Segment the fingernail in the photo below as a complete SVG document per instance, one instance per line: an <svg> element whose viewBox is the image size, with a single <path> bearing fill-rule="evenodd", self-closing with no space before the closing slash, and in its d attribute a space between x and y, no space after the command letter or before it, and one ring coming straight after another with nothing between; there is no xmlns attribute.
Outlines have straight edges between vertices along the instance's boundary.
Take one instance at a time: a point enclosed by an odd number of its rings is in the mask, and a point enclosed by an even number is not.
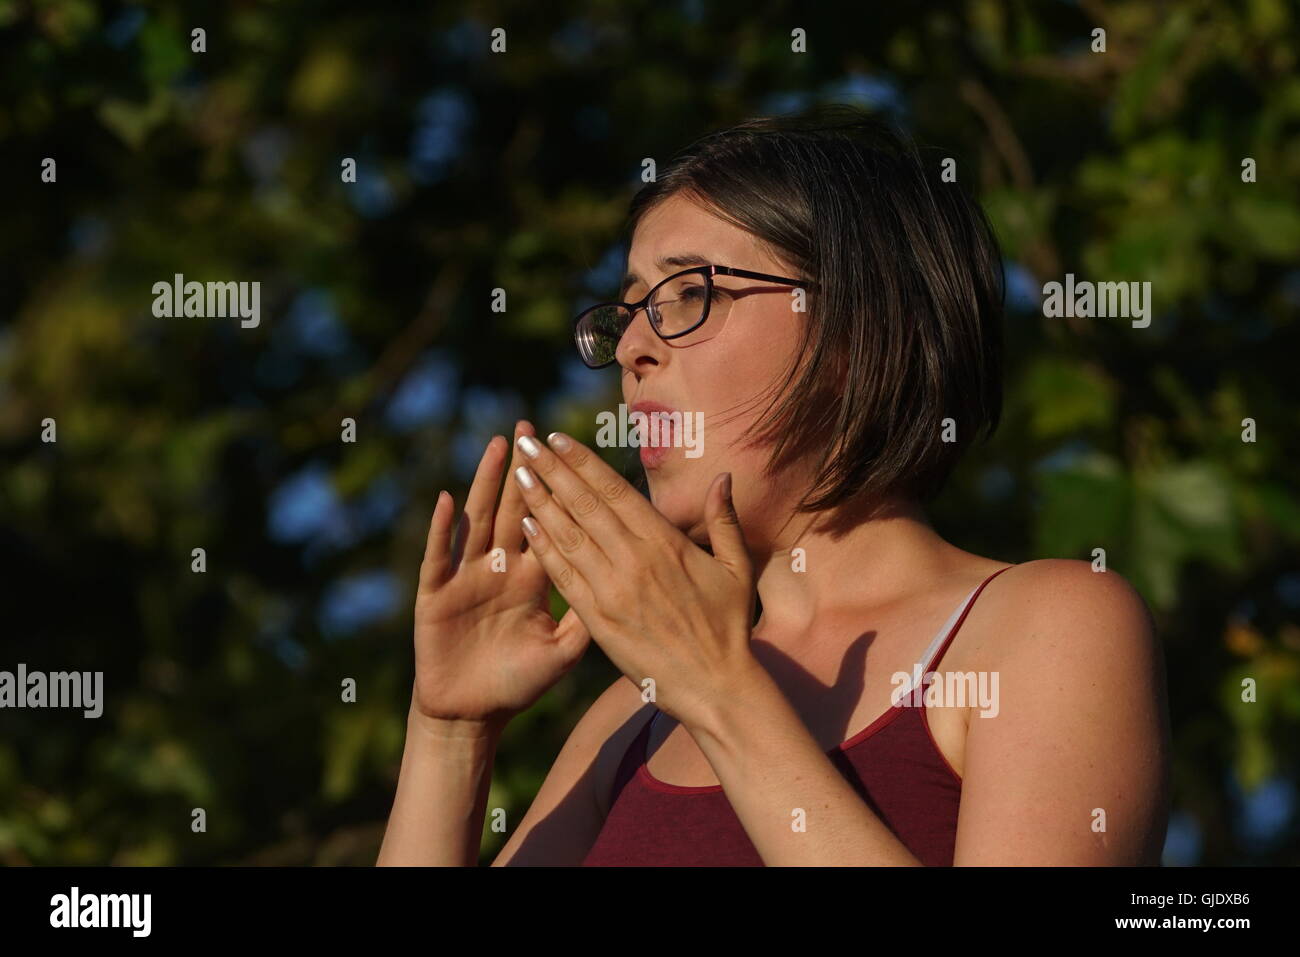
<svg viewBox="0 0 1300 957"><path fill-rule="evenodd" d="M534 488L536 484L536 480L530 470L525 466L518 466L515 471L516 478L520 485L525 489L530 489Z"/></svg>
<svg viewBox="0 0 1300 957"><path fill-rule="evenodd" d="M517 443L519 447L525 454L531 458L536 458L540 452L540 446L531 436L523 435L518 438Z"/></svg>
<svg viewBox="0 0 1300 957"><path fill-rule="evenodd" d="M726 472L722 481L722 492L725 498L730 499L732 492L732 476L730 472Z"/></svg>
<svg viewBox="0 0 1300 957"><path fill-rule="evenodd" d="M530 537L534 537L538 534L539 528L538 523L530 516L522 518L522 525L525 531Z"/></svg>
<svg viewBox="0 0 1300 957"><path fill-rule="evenodd" d="M558 432L553 432L548 435L547 440L551 447L556 451L561 453L565 452L570 448L572 444L568 437Z"/></svg>

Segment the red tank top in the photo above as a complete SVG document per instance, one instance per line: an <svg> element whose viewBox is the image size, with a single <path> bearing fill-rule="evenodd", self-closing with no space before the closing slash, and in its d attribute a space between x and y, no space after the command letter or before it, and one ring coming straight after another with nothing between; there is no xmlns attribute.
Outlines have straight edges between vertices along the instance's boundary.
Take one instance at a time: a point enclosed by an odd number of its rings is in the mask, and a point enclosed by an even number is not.
<svg viewBox="0 0 1300 957"><path fill-rule="evenodd" d="M617 771L609 814L582 866L762 866L762 862L720 785L696 787L671 785L653 778L647 769L649 732L657 710L630 746ZM891 707L860 732L827 753L834 764L878 816L925 866L952 865L962 782L937 747L926 720L923 702ZM920 662L922 675L927 675L945 652L980 592L1004 567L976 587L935 637Z"/></svg>

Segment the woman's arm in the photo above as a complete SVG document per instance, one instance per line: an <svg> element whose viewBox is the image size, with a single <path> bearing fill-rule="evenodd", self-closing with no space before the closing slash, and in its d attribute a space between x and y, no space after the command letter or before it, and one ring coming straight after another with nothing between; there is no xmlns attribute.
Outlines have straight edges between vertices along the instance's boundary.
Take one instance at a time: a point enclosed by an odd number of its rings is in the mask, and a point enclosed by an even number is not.
<svg viewBox="0 0 1300 957"><path fill-rule="evenodd" d="M524 507L514 483L496 503L507 446L495 435L488 443L468 495L453 543L455 505L449 493L440 492L430 524L418 581L413 620L415 673L407 724L407 733L397 793L377 864L467 865L476 863L494 755L501 731L513 716L527 709L578 662L590 639L577 615L569 611L557 624L546 609L549 583L535 556L522 550ZM516 438L528 434L532 426L517 422Z"/></svg>
<svg viewBox="0 0 1300 957"><path fill-rule="evenodd" d="M755 659L736 675L736 682L727 693L717 695L714 705L682 721L711 765L733 809L766 866L921 866L920 862L861 797L826 754L773 679Z"/></svg>
<svg viewBox="0 0 1300 957"><path fill-rule="evenodd" d="M957 865L1159 865L1168 816L1169 733L1164 661L1148 610L1138 593L1116 572L1094 572L1086 561L1046 560L1027 563L1007 572L999 603L1006 626L995 653L1000 685L1000 713L988 719L972 713L966 739L965 776L955 852Z"/></svg>
<svg viewBox="0 0 1300 957"><path fill-rule="evenodd" d="M472 866L477 863L488 791L499 733L480 722L446 722L427 718L413 708L408 715L406 740L394 803L377 862L381 866L437 865L442 866Z"/></svg>
<svg viewBox="0 0 1300 957"><path fill-rule="evenodd" d="M377 864L382 865L475 866L478 858L495 753L500 733L465 723L429 721L412 708L395 801ZM520 820L491 866L565 866L581 864L598 836L608 812L607 801L618 765L646 719L639 689L620 675L590 706L572 730L526 814Z"/></svg>
<svg viewBox="0 0 1300 957"><path fill-rule="evenodd" d="M986 620L999 623L988 666L999 673L998 712L988 719L973 711L967 738L954 865L1133 865L1158 863L1167 821L1168 730L1163 663L1146 607L1132 587L1114 572L1094 573L1087 562L1048 560L1027 563L1007 572L979 608ZM714 770L756 849L768 865L913 864L918 862L840 777L774 683L755 668L728 694L718 696L709 716L688 727ZM806 829L791 828L797 808L805 811Z"/></svg>

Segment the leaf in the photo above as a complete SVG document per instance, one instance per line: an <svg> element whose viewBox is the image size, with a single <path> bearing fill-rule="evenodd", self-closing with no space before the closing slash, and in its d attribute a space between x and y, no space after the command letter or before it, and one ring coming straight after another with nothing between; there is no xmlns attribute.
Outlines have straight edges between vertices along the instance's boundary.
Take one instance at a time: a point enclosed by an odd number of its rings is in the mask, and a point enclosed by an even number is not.
<svg viewBox="0 0 1300 957"><path fill-rule="evenodd" d="M1126 534L1125 523L1129 500L1129 490L1127 480L1114 459L1094 453L1067 468L1041 474L1037 480L1042 502L1035 529L1037 554L1059 556L1090 555L1093 548L1100 547L1112 552Z"/></svg>
<svg viewBox="0 0 1300 957"><path fill-rule="evenodd" d="M1265 196L1249 195L1236 200L1230 208L1232 223L1232 235L1247 243L1262 255L1279 259L1292 259L1300 254L1300 212L1287 203Z"/></svg>
<svg viewBox="0 0 1300 957"><path fill-rule="evenodd" d="M150 85L156 89L166 87L186 68L190 60L188 31L183 38L179 28L174 24L158 19L150 19L141 27L138 40L143 63L144 74Z"/></svg>
<svg viewBox="0 0 1300 957"><path fill-rule="evenodd" d="M352 63L345 50L332 47L326 47L313 51L294 78L289 100L297 110L308 113L319 113L337 106L345 97L352 85L354 72Z"/></svg>
<svg viewBox="0 0 1300 957"><path fill-rule="evenodd" d="M119 99L110 99L101 104L98 113L100 121L133 149L138 149L152 131L167 119L172 102L170 94L164 90L157 90L146 104L138 104Z"/></svg>
<svg viewBox="0 0 1300 957"><path fill-rule="evenodd" d="M1036 360L1025 375L1026 400L1030 407L1031 428L1036 438L1054 439L1090 426L1105 426L1112 422L1115 406L1115 389L1109 377L1090 366L1058 356L1046 356Z"/></svg>
<svg viewBox="0 0 1300 957"><path fill-rule="evenodd" d="M1134 481L1132 560L1139 590L1149 589L1148 599L1160 607L1170 607L1177 598L1177 577L1182 566L1191 559L1200 558L1222 568L1238 569L1243 562L1230 484L1216 467L1204 461L1180 464L1136 475Z"/></svg>

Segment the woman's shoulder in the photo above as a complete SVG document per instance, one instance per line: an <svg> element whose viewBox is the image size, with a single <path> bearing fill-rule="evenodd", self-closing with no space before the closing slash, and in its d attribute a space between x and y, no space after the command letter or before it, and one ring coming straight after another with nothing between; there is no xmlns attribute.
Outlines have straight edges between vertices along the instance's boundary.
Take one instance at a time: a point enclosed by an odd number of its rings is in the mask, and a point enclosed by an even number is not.
<svg viewBox="0 0 1300 957"><path fill-rule="evenodd" d="M1091 562L1069 559L1040 559L1012 565L989 582L978 599L980 630L988 636L986 647L993 666L1013 660L1046 667L1069 656L1105 654L1118 664L1150 656L1155 646L1154 623L1148 606L1134 586L1117 571L1096 568Z"/></svg>
<svg viewBox="0 0 1300 957"><path fill-rule="evenodd" d="M1049 607L1068 612L1104 607L1145 608L1145 603L1135 588L1117 571L1095 567L1093 563L1084 560L1051 558L1034 560L1008 566L996 579L998 592L1005 598L1012 597L1026 605ZM992 582L987 590L994 591Z"/></svg>

